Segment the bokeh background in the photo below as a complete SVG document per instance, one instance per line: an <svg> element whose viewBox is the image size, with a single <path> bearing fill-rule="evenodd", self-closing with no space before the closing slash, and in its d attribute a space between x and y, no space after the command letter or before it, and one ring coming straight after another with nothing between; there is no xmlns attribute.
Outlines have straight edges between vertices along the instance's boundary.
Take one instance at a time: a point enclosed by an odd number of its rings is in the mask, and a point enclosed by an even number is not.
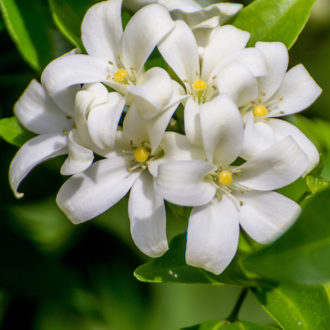
<svg viewBox="0 0 330 330"><path fill-rule="evenodd" d="M58 172L64 159L60 157L46 162L35 168L21 184L20 190L26 194L22 200L16 200L9 187L7 174L10 163L18 148L1 140L0 147L0 329L49 330L172 330L210 320L222 319L229 315L241 290L239 287L225 286L177 284L151 284L139 282L133 275L134 270L140 265L150 260L136 248L130 236L126 198L101 216L82 225L74 226L58 208L55 202L56 193L65 180ZM290 67L302 62L324 91L319 100L301 115L288 118L310 137L323 155L324 167L322 176L330 181L330 0L317 0L306 28L290 51ZM2 17L0 18L0 109L2 118L13 116L13 106L32 78L40 80L40 74L29 67L22 58L6 29ZM250 293L240 312L239 319L276 326L274 322ZM168 212L168 239L186 230L187 223ZM306 183L301 179L281 192L296 200L306 191ZM53 36L57 42L58 55L73 48L56 29L54 24ZM46 0L38 1L48 20L48 4ZM244 1L245 6L252 1Z"/></svg>

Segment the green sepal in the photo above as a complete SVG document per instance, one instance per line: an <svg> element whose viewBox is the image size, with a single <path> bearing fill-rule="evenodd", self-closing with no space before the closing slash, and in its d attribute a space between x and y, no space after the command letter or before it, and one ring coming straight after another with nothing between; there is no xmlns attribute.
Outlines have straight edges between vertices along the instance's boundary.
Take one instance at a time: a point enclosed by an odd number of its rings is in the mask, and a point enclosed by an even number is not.
<svg viewBox="0 0 330 330"><path fill-rule="evenodd" d="M323 178L312 176L314 175L308 175L306 178L306 182L308 187L313 194L315 194L329 187L329 181Z"/></svg>

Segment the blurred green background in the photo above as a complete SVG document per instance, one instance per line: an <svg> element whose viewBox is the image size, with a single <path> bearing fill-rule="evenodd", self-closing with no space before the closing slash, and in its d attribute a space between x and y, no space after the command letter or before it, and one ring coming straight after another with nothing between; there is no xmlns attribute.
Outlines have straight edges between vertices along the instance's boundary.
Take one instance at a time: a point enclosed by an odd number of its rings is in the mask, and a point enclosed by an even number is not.
<svg viewBox="0 0 330 330"><path fill-rule="evenodd" d="M133 275L135 268L149 260L135 246L130 236L126 198L98 218L78 226L73 225L57 207L55 201L56 193L66 179L58 174L64 159L60 157L42 164L32 171L18 189L26 194L22 200L16 200L9 187L7 174L10 162L18 148L0 141L0 216L0 328L4 330L13 329L60 330L127 330L171 330L215 319L222 319L229 315L241 290L237 287L181 284L152 284L138 282ZM317 0L309 22L296 43L290 51L290 67L302 62L324 91L315 104L303 113L305 117L299 116L289 118L311 138L323 155L325 165L322 176L330 180L330 91L329 87L330 67L330 0ZM22 58L0 18L0 86L1 90L0 105L1 117L11 117L13 106L32 78L40 80L40 74L32 69ZM271 325L276 325L250 293L241 308L240 319ZM179 233L184 232L187 224L168 213L168 239ZM296 200L306 191L306 183L301 179L281 192ZM51 32L56 44L56 56L72 48L60 34L54 26ZM45 19L50 19L47 0L34 0L40 7ZM30 10L26 5L27 16Z"/></svg>

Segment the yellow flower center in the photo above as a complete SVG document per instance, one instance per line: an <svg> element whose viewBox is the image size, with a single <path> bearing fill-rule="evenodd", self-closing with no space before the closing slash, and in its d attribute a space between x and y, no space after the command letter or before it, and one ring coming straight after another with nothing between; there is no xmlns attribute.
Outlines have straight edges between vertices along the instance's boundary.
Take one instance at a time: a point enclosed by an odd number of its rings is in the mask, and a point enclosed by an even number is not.
<svg viewBox="0 0 330 330"><path fill-rule="evenodd" d="M268 112L267 108L262 104L261 104L257 106L256 106L253 111L253 114L258 117L262 117L266 116L266 115Z"/></svg>
<svg viewBox="0 0 330 330"><path fill-rule="evenodd" d="M194 90L198 91L202 91L206 89L207 85L207 83L203 80L196 80L193 84L193 86Z"/></svg>
<svg viewBox="0 0 330 330"><path fill-rule="evenodd" d="M124 69L120 69L115 73L113 78L115 82L120 83L122 83L124 81L128 74L126 70Z"/></svg>
<svg viewBox="0 0 330 330"><path fill-rule="evenodd" d="M134 155L134 156L136 160L137 161L141 163L142 163L148 160L149 155L147 151L144 147L140 147L136 149L135 148Z"/></svg>
<svg viewBox="0 0 330 330"><path fill-rule="evenodd" d="M221 171L219 175L219 179L218 180L221 185L227 186L231 184L232 180L232 175L229 171L225 170L223 171Z"/></svg>

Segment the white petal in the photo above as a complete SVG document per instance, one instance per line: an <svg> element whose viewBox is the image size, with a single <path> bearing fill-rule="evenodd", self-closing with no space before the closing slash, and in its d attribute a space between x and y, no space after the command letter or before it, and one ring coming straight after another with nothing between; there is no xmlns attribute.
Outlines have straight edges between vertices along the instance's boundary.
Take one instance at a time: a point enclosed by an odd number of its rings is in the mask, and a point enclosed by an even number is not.
<svg viewBox="0 0 330 330"><path fill-rule="evenodd" d="M298 128L291 124L285 121L278 119L270 119L268 124L274 131L276 135L277 140L280 141L285 138L289 135L291 135L308 157L309 161L306 171L302 175L304 178L308 173L312 171L319 161L319 153L315 146Z"/></svg>
<svg viewBox="0 0 330 330"><path fill-rule="evenodd" d="M217 82L218 88L220 93L224 93L228 95L233 100L235 104L239 107L243 106L252 101L258 97L258 85L257 80L253 74L248 68L241 64L237 62L232 62L220 70L217 75Z"/></svg>
<svg viewBox="0 0 330 330"><path fill-rule="evenodd" d="M70 130L74 123L72 119L67 119L67 114L59 108L48 94L44 87L35 80L32 80L24 92L14 106L14 112L21 124L29 130L37 134L54 133L61 133L65 129Z"/></svg>
<svg viewBox="0 0 330 330"><path fill-rule="evenodd" d="M135 96L135 104L138 111L145 119L151 119L162 111L171 99L173 92L173 86L172 81L169 75L165 70L161 68L156 67L149 70L145 73L145 78L146 80L143 84L134 86L127 86L128 91Z"/></svg>
<svg viewBox="0 0 330 330"><path fill-rule="evenodd" d="M80 84L77 84L63 89L57 93L52 95L53 101L65 112L70 116L73 116L74 110L75 97L77 93L77 92L81 90L81 88Z"/></svg>
<svg viewBox="0 0 330 330"><path fill-rule="evenodd" d="M286 115L296 113L305 109L311 105L318 97L321 94L322 90L313 79L301 63L291 69L285 74L284 79L279 89L269 101L278 100L281 96L284 100L276 102L276 104L269 107L272 111L284 111ZM279 113L273 114L272 112L271 117L281 116L284 115Z"/></svg>
<svg viewBox="0 0 330 330"><path fill-rule="evenodd" d="M149 142L149 138L147 130L147 120L144 119L138 112L136 108L135 103L133 103L130 107L124 119L123 126L123 130L127 141L133 141L134 145L138 145L142 142L144 141Z"/></svg>
<svg viewBox="0 0 330 330"><path fill-rule="evenodd" d="M94 157L93 151L85 147L83 142L80 137L76 129L73 129L68 135L68 157L63 164L61 168L61 175L72 175L77 173L82 172L88 168L92 164Z"/></svg>
<svg viewBox="0 0 330 330"><path fill-rule="evenodd" d="M276 137L274 132L272 128L268 124L261 121L255 123L253 118L253 114L251 111L245 127L244 134L244 141L243 148L239 156L247 160L253 158L258 154L276 143Z"/></svg>
<svg viewBox="0 0 330 330"><path fill-rule="evenodd" d="M239 235L239 230L238 213L235 205L227 196L223 196L223 199L220 201L216 199L205 205L193 209L189 219L187 234L186 261L189 265L203 268L218 275L227 267L233 258L237 250Z"/></svg>
<svg viewBox="0 0 330 330"><path fill-rule="evenodd" d="M209 43L205 49L204 55L202 75L201 76L203 80L208 81L212 71L221 61L225 59L228 55L240 50L244 49L249 39L250 35L249 33L241 30L231 25L227 25L220 28L216 31Z"/></svg>
<svg viewBox="0 0 330 330"><path fill-rule="evenodd" d="M168 249L166 230L166 217L164 201L154 190L153 185L153 177L145 170L138 178L133 185L130 193L129 202L129 214L131 231L132 237L135 243L142 252L151 257L161 257Z"/></svg>
<svg viewBox="0 0 330 330"><path fill-rule="evenodd" d="M242 227L253 239L262 244L267 244L273 241L283 234L293 223L298 217L301 211L300 206L295 202L284 196L275 192L261 192L254 191L243 194L236 192L233 193L244 203L239 209L239 220Z"/></svg>
<svg viewBox="0 0 330 330"><path fill-rule="evenodd" d="M171 18L167 9L159 4L152 4L141 9L131 18L125 29L122 42L123 58L123 62L127 68L135 66L137 72L141 69L151 53L156 46L175 26L175 24Z"/></svg>
<svg viewBox="0 0 330 330"><path fill-rule="evenodd" d="M207 203L214 197L216 189L212 184L204 181L203 180L206 175L216 169L215 165L199 160L193 160L189 161L179 161L169 162L159 165L158 170L158 176L154 182L156 192L164 198L173 203L184 206L199 206Z"/></svg>
<svg viewBox="0 0 330 330"><path fill-rule="evenodd" d="M186 96L173 96L168 107L167 107L160 113L158 115L147 121L147 127L149 140L151 145L151 149L152 153L154 153L163 137L167 127L173 115L179 104Z"/></svg>
<svg viewBox="0 0 330 330"><path fill-rule="evenodd" d="M81 32L82 30L82 40L88 54L94 57L102 60L106 62L110 61L117 65L118 63L118 57L121 53L121 41L123 33L121 17L121 10L122 0L111 0L98 3L90 8L87 12L82 23Z"/></svg>
<svg viewBox="0 0 330 330"><path fill-rule="evenodd" d="M152 162L150 166L148 167L153 176L158 177L158 166L163 163L179 160L192 160L194 159L205 160L206 158L203 148L191 144L185 135L182 135L175 132L166 132L160 144L164 152L164 156Z"/></svg>
<svg viewBox="0 0 330 330"><path fill-rule="evenodd" d="M25 177L35 166L48 159L68 153L67 144L67 136L63 134L44 134L33 138L24 144L18 151L10 164L9 177L10 186L17 198L23 197L23 193L18 193L17 189L20 183Z"/></svg>
<svg viewBox="0 0 330 330"><path fill-rule="evenodd" d="M198 11L202 9L202 8L196 1L192 0L158 0L158 4L159 3L165 6L169 11L173 11L177 9L180 11L178 12L190 13Z"/></svg>
<svg viewBox="0 0 330 330"><path fill-rule="evenodd" d="M58 205L71 221L76 224L89 220L101 214L111 207L124 197L140 174L141 170L137 169L131 173L128 172L129 162L129 157L119 157L115 158L102 160L95 163L88 169L84 172L75 175L65 182L59 191L56 200Z"/></svg>
<svg viewBox="0 0 330 330"><path fill-rule="evenodd" d="M91 137L93 141L99 148L104 149L110 149L114 147L115 141L115 136L120 118L122 114L123 109L125 105L125 99L119 93L113 92L109 94L109 99L107 103L93 107L90 109L88 117L88 129Z"/></svg>
<svg viewBox="0 0 330 330"><path fill-rule="evenodd" d="M216 76L219 70L224 67L233 62L237 62L242 64L245 66L257 77L263 76L267 74L267 71L264 58L262 52L257 49L253 48L245 48L245 49L234 52L227 55L218 65L213 68L211 75L210 73L208 84L212 83L212 77Z"/></svg>
<svg viewBox="0 0 330 330"><path fill-rule="evenodd" d="M203 145L200 118L200 105L197 104L192 98L188 98L188 99L185 105L184 112L184 121L185 133L188 139L191 143L196 145L201 146Z"/></svg>
<svg viewBox="0 0 330 330"><path fill-rule="evenodd" d="M225 165L228 165L236 159L241 151L243 144L243 120L237 107L230 98L230 97L225 94L221 94L212 100L200 106L200 119L202 131L203 143L207 159L211 163L221 163Z"/></svg>
<svg viewBox="0 0 330 330"><path fill-rule="evenodd" d="M254 189L263 191L279 189L297 180L305 171L308 164L308 158L291 136L288 137L260 153L242 165L237 169L241 169L241 173L238 175L233 177L233 182L235 181L247 187Z"/></svg>
<svg viewBox="0 0 330 330"><path fill-rule="evenodd" d="M259 87L259 91L265 93L266 95L260 96L264 102L270 98L277 90L280 86L283 80L288 67L288 51L286 47L283 43L279 42L256 42L255 48L259 50L263 53L267 70L267 75L258 78Z"/></svg>
<svg viewBox="0 0 330 330"><path fill-rule="evenodd" d="M94 106L102 104L107 103L109 99L109 94L110 96L108 89L101 83L92 83L88 84L84 84L82 88L82 90L85 90L92 94L95 97L92 103L91 102L91 106Z"/></svg>
<svg viewBox="0 0 330 330"><path fill-rule="evenodd" d="M160 42L158 46L160 52L168 64L174 71L182 81L188 80L188 84L192 84L195 80L199 78L200 67L199 66L199 55L196 40L190 28L182 21L177 21L176 26L171 33Z"/></svg>
<svg viewBox="0 0 330 330"><path fill-rule="evenodd" d="M158 1L156 0L124 0L123 3L123 8L132 13L136 12L144 6L152 3L156 3Z"/></svg>
<svg viewBox="0 0 330 330"><path fill-rule="evenodd" d="M59 93L68 87L74 85L86 83L93 83L102 81L107 82L106 77L112 72L108 63L96 58L94 58L88 55L67 55L58 58L50 63L43 72L41 80L43 85L47 90L51 97L56 97L56 94Z"/></svg>

